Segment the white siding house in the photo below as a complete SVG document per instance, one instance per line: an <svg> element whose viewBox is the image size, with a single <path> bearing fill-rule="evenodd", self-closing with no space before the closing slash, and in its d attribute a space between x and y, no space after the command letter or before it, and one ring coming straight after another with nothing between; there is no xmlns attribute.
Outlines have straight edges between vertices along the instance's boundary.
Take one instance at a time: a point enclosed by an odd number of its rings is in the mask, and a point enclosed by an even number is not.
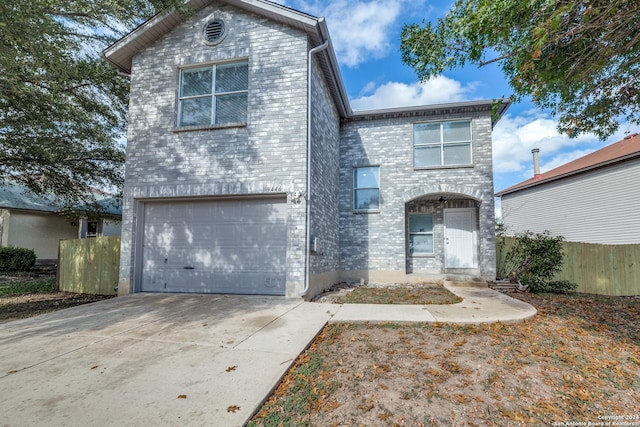
<svg viewBox="0 0 640 427"><path fill-rule="evenodd" d="M540 232L547 230L553 235L564 237L567 241L604 244L640 244L640 134L635 134L597 151L497 193L502 201L502 218L509 234L520 233L525 231Z"/></svg>

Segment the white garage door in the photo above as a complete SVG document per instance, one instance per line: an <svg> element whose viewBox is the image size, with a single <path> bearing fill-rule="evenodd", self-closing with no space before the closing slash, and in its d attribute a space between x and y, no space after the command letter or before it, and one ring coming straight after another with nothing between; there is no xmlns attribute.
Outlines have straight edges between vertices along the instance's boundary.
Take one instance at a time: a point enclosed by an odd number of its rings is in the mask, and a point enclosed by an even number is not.
<svg viewBox="0 0 640 427"><path fill-rule="evenodd" d="M175 292L285 295L286 274L287 209L285 199L242 199L244 200L155 202L144 203L144 233L142 279L141 290L149 292Z"/></svg>

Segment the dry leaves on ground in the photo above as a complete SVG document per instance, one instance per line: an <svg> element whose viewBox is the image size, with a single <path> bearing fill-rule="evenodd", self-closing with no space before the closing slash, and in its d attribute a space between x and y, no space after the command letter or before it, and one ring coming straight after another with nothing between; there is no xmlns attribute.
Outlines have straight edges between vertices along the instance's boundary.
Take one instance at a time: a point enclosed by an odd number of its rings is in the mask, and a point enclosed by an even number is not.
<svg viewBox="0 0 640 427"><path fill-rule="evenodd" d="M528 323L461 326L430 324L408 325L336 324L326 327L307 352L303 353L278 388L249 425L378 426L537 426L558 423L598 423L602 417L615 415L634 417L640 414L640 299L603 297L582 295L526 295L514 295L536 306L540 313Z"/></svg>

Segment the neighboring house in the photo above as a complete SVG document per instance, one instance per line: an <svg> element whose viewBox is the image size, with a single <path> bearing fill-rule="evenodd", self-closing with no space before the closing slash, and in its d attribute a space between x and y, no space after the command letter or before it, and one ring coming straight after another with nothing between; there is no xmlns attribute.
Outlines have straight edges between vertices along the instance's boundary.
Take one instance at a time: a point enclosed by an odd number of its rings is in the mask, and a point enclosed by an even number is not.
<svg viewBox="0 0 640 427"><path fill-rule="evenodd" d="M640 188L640 134L634 134L592 153L540 175L537 157L539 152L534 149L534 177L497 193L502 202L502 218L509 234L520 233L525 231L540 232L547 230L554 236L563 236L567 241L604 244L640 244Z"/></svg>
<svg viewBox="0 0 640 427"><path fill-rule="evenodd" d="M490 280L495 278L494 202L491 135L493 126L508 107L509 100L481 101L370 111L352 112L324 20L265 0L191 1L195 13L185 19L174 12L158 14L103 52L108 61L131 78L131 85L119 292L184 292L262 294L310 297L338 281L408 282L452 275Z"/></svg>
<svg viewBox="0 0 640 427"><path fill-rule="evenodd" d="M19 184L5 183L0 188L0 234L2 247L10 246L26 248L34 250L39 263L54 262L58 257L58 246L60 240L100 236L120 235L121 211L119 203L108 197L103 197L98 201L101 210L100 214L90 213L84 208L78 208L72 212L66 211L57 203L52 198L36 195Z"/></svg>

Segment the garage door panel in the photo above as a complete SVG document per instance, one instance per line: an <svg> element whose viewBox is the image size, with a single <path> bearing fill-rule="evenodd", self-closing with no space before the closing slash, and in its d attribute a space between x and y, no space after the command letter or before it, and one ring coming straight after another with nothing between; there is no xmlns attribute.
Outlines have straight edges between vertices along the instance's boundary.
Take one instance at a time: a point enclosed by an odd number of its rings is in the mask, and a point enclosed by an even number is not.
<svg viewBox="0 0 640 427"><path fill-rule="evenodd" d="M185 201L150 203L145 204L142 285L142 291L260 294L283 295L285 291L286 273L287 208L285 199L247 199L220 201Z"/></svg>
<svg viewBox="0 0 640 427"><path fill-rule="evenodd" d="M152 292L161 292L164 290L165 276L164 271L154 267L156 266L152 266L147 269L147 274L145 277L145 290Z"/></svg>
<svg viewBox="0 0 640 427"><path fill-rule="evenodd" d="M216 272L213 277L216 284L215 291L210 288L211 276L203 272L195 272L192 277L191 284L191 288L186 292L211 293L250 294L256 294L257 289L261 295L282 295L281 290L285 284L281 276L275 276L265 275L264 272L253 272L235 271L230 273Z"/></svg>
<svg viewBox="0 0 640 427"><path fill-rule="evenodd" d="M190 276L190 272L181 268L170 268L165 269L164 282L160 287L159 292L187 292L182 289L187 289L189 286Z"/></svg>
<svg viewBox="0 0 640 427"><path fill-rule="evenodd" d="M282 295L281 289L285 285L284 280L280 274L269 275L262 271L232 271L228 272L220 271L195 270L191 271L169 270L164 278L164 283L156 282L153 288L147 291L161 292L219 293L248 294L255 294L258 289L262 295ZM215 287L211 287L212 281L216 283Z"/></svg>

